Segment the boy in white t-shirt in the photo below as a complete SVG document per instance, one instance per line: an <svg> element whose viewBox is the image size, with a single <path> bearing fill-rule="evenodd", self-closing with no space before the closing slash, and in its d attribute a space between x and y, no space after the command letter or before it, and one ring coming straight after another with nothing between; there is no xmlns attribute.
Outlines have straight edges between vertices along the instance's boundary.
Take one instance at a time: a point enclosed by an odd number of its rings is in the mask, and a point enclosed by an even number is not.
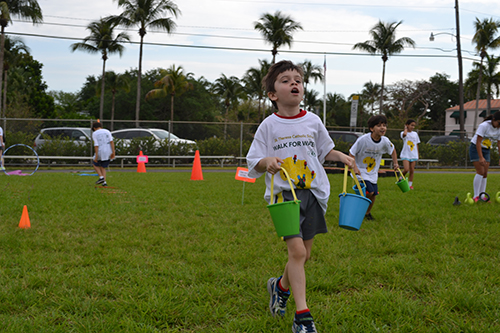
<svg viewBox="0 0 500 333"><path fill-rule="evenodd" d="M5 144L3 140L3 130L1 126L0 128L0 170L5 170L4 166L4 162L3 157L1 157L5 148Z"/></svg>
<svg viewBox="0 0 500 333"><path fill-rule="evenodd" d="M340 161L351 167L355 167L353 158L333 149L334 144L325 127L318 116L300 109L300 105L304 92L302 68L289 61L280 61L272 66L264 80L267 94L277 111L262 122L255 133L254 139L247 155L249 170L248 176L254 178L259 177L268 171L265 177L266 186L265 199L270 203L274 203L274 197L280 202L293 200L288 182L281 171L281 167L285 168L289 174L298 198L301 202L300 213L300 234L284 237L288 251L288 260L282 276L278 278L270 278L267 283L267 289L270 296L269 308L273 316L284 316L287 302L290 295L289 287L293 291L296 311L292 327L292 332L317 332L306 302L306 287L305 264L310 257L313 239L316 234L328 232L324 216L330 192L329 180L322 164L326 160ZM274 193L270 193L272 174L277 174L274 178Z"/></svg>
<svg viewBox="0 0 500 333"><path fill-rule="evenodd" d="M419 158L419 154L418 145L420 141L418 133L414 131L416 123L413 119L408 119L405 125L405 129L400 134L403 141L403 145L400 157L403 161L403 175L409 174L409 186L413 191L413 181L415 165Z"/></svg>
<svg viewBox="0 0 500 333"><path fill-rule="evenodd" d="M383 153L391 154L395 171L399 169L396 150L390 140L385 135L387 128L387 118L383 115L372 116L368 121L368 124L370 132L357 139L350 150L350 156L354 157L359 173L366 185L366 197L372 201L368 208L365 217L368 221L374 219L371 214L371 210L374 204L376 196L378 195L378 188L377 184L378 178L378 173Z"/></svg>
<svg viewBox="0 0 500 333"><path fill-rule="evenodd" d="M93 161L93 165L95 170L98 174L100 178L96 181L96 185L107 186L106 179L106 169L109 165L110 161L115 158L115 147L112 136L109 130L102 128L102 124L99 122L95 122L92 126L92 137L94 144L94 150L95 152Z"/></svg>

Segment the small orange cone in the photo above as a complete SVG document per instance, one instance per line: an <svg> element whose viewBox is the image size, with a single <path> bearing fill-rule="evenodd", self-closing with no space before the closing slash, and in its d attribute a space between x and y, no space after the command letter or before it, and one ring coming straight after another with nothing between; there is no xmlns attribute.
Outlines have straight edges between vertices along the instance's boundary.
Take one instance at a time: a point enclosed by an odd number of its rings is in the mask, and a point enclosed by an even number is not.
<svg viewBox="0 0 500 333"><path fill-rule="evenodd" d="M24 205L23 210L22 216L19 225L19 227L23 229L27 229L31 227L27 207L28 206Z"/></svg>
<svg viewBox="0 0 500 333"><path fill-rule="evenodd" d="M199 152L198 149L195 153L195 158L193 164L191 179L192 180L203 180L203 176L202 172L201 161Z"/></svg>
<svg viewBox="0 0 500 333"><path fill-rule="evenodd" d="M140 156L144 156L142 151L140 151L140 153L138 157L137 158L137 164L138 162L137 171L139 173L146 173L145 160L147 160L147 158L145 159L140 157Z"/></svg>

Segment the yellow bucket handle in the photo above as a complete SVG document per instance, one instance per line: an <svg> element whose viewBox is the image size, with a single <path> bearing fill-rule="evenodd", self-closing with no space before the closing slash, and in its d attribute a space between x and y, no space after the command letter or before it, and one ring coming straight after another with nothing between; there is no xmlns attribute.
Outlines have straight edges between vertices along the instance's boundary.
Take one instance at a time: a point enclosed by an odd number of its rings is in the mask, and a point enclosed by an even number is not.
<svg viewBox="0 0 500 333"><path fill-rule="evenodd" d="M353 173L352 172L353 184L355 184L355 182L354 178L358 177ZM366 189L366 184L364 180L360 175L359 178L361 178L362 181L365 186Z"/></svg>
<svg viewBox="0 0 500 333"><path fill-rule="evenodd" d="M293 185L289 176L285 168L281 167L281 169L284 173L289 183L294 199L295 202L298 202L298 200L295 193ZM274 174L272 175L270 191L271 191L271 204L273 204L274 192L273 193L274 187Z"/></svg>
<svg viewBox="0 0 500 333"><path fill-rule="evenodd" d="M397 170L398 171L399 171L401 176L403 179L404 180L406 179L404 175L402 173L399 167ZM398 183L399 181L399 179L397 175L397 172L395 172L395 176L397 180Z"/></svg>
<svg viewBox="0 0 500 333"><path fill-rule="evenodd" d="M345 196L347 187L348 167L347 164L346 166L345 164L344 174L343 193L344 197ZM353 173L353 178L357 186L361 196L364 197L364 195L361 187L356 175L355 175L353 170L351 168L351 172ZM365 186L366 188L366 185Z"/></svg>

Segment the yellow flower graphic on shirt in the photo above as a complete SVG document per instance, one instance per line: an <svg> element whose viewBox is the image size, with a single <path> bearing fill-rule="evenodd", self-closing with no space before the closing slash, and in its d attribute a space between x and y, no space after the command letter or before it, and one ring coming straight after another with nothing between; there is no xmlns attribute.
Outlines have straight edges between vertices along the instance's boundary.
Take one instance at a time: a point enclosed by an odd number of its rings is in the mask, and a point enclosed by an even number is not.
<svg viewBox="0 0 500 333"><path fill-rule="evenodd" d="M363 159L363 164L364 162L367 166L367 172L371 172L374 168L376 166L376 162L374 158L372 157L365 157L367 158Z"/></svg>
<svg viewBox="0 0 500 333"><path fill-rule="evenodd" d="M293 155L295 156L286 158L281 166L286 169L291 179L292 183L295 183L296 188L303 189L307 189L311 188L311 182L315 179L316 175L315 171L309 169L308 165L306 160L298 160L297 155ZM285 174L281 170L280 174L281 178L285 181L287 181Z"/></svg>
<svg viewBox="0 0 500 333"><path fill-rule="evenodd" d="M412 141L408 141L407 143L410 149L410 151L414 151L413 150L415 146L415 145Z"/></svg>
<svg viewBox="0 0 500 333"><path fill-rule="evenodd" d="M489 149L491 149L492 145L492 143L490 139L483 139L482 144L483 145Z"/></svg>

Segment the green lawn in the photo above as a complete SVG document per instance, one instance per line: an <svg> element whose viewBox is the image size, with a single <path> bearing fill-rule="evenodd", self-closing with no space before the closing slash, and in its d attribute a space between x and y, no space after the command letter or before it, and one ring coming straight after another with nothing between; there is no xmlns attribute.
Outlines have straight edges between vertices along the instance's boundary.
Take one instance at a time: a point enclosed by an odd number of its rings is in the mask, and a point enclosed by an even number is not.
<svg viewBox="0 0 500 333"><path fill-rule="evenodd" d="M254 185L234 180L234 172L220 173L204 172L204 181L190 181L190 173L161 173L109 172L107 189L93 187L96 178L67 173L37 173L32 177L0 176L0 321L3 332L290 332L295 303L291 299L285 320L277 320L269 315L266 283L269 277L281 275L287 256L286 246L276 235L263 198L264 181L261 177ZM403 194L395 184L395 177L378 179L380 194L372 211L375 221L365 221L358 233L338 228L338 207L343 175L330 175L332 191L327 219L329 234L316 236L311 260L306 265L308 302L320 332L500 332L500 203L452 206L456 195L463 202L467 192L472 191L473 174L426 174L416 171L413 191ZM500 174L491 174L488 178L488 192L493 195L500 190ZM28 206L31 228L24 230L18 227L24 205Z"/></svg>

